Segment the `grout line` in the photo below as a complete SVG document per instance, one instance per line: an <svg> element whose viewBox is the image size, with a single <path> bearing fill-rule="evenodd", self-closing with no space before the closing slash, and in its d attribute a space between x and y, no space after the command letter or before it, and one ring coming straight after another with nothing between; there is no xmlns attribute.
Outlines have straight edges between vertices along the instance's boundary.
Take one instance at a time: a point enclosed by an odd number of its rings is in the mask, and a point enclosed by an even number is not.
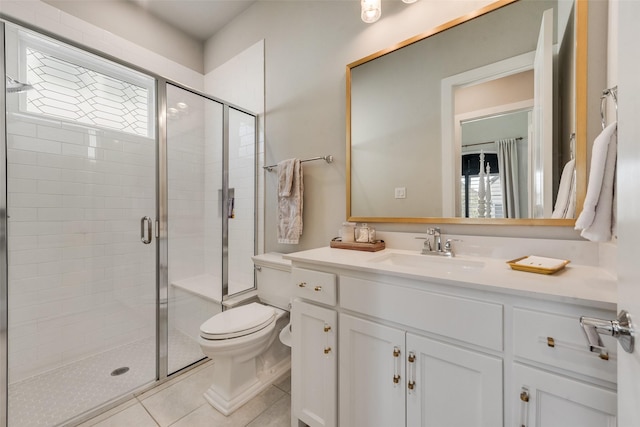
<svg viewBox="0 0 640 427"><path fill-rule="evenodd" d="M151 418L158 427L160 426L160 424L146 406L140 401L139 403L145 411Z"/></svg>

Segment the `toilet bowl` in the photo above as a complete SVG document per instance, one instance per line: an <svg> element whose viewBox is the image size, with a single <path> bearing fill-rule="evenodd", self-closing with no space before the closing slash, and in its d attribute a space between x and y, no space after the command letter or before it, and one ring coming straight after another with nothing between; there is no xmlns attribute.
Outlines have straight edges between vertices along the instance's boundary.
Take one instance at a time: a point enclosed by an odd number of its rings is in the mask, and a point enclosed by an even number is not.
<svg viewBox="0 0 640 427"><path fill-rule="evenodd" d="M214 361L213 383L203 396L212 406L225 415L229 415L289 371L290 367L290 349L281 342L278 338L282 331L289 328L289 288L290 264L272 253L254 257L258 273L257 280L259 302L254 302L229 309L212 317L202 324L198 341L204 354ZM272 263L277 261L275 268Z"/></svg>

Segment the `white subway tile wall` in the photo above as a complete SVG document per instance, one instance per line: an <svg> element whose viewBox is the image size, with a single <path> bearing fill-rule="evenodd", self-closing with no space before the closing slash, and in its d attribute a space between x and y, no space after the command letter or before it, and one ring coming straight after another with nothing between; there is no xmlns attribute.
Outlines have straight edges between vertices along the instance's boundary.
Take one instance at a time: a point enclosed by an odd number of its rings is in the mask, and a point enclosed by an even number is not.
<svg viewBox="0 0 640 427"><path fill-rule="evenodd" d="M253 117L234 109L230 110L229 164L229 187L234 189L234 217L229 219L229 295L231 295L254 287L254 271L251 257L254 253L255 231L255 191L256 143L255 133L256 125Z"/></svg>
<svg viewBox="0 0 640 427"><path fill-rule="evenodd" d="M205 237L202 232L205 226L205 164L203 160L207 144L204 127L204 98L172 86L168 86L168 105L172 106L182 102L188 105L188 111L181 116L169 117L167 121L168 214L169 258L169 283L203 274L205 267ZM213 116L211 120L222 120L222 108L217 116ZM208 219L220 223L216 217ZM216 142L221 147L221 141ZM221 181L221 174L217 181Z"/></svg>
<svg viewBox="0 0 640 427"><path fill-rule="evenodd" d="M206 120L204 129L207 142L204 152L205 177L204 186L204 213L207 219L204 226L204 235L206 244L204 246L204 273L214 278L220 287L220 295L222 295L222 190L223 160L223 120ZM205 117L217 117L223 114L214 103L205 103Z"/></svg>
<svg viewBox="0 0 640 427"><path fill-rule="evenodd" d="M110 348L155 335L155 268L153 247L140 243L140 217L155 214L155 143L153 139L112 131L76 126L10 111L7 122L8 143L9 285L10 306L9 313L9 379L12 383L58 367Z"/></svg>

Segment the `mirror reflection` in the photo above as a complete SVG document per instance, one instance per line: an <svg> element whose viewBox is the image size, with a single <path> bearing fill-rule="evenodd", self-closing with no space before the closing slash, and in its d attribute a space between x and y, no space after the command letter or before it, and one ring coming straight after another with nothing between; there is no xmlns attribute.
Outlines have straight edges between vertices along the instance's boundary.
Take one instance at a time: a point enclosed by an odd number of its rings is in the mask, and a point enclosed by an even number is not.
<svg viewBox="0 0 640 427"><path fill-rule="evenodd" d="M348 218L372 221L404 221L452 218L514 219L575 218L576 202L575 179L561 184L571 191L560 191L563 200L558 200L561 173L565 167L585 167L574 163L575 149L571 135L575 129L575 5L573 0L519 0L385 54L371 56L348 66L348 120L350 156Z"/></svg>

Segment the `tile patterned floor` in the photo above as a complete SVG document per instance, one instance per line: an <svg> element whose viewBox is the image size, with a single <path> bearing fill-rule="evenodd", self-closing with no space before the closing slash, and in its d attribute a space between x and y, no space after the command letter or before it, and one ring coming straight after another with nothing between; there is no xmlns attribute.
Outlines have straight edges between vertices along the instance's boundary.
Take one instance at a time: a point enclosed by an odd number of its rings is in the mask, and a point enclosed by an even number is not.
<svg viewBox="0 0 640 427"><path fill-rule="evenodd" d="M123 404L80 425L80 427L210 427L290 427L291 395L290 376L288 375L268 388L228 417L223 416L205 401L203 394L212 382L213 362L208 362Z"/></svg>
<svg viewBox="0 0 640 427"><path fill-rule="evenodd" d="M155 377L155 336L150 338L120 347L14 384L9 385L9 399L8 414L10 427L31 427L60 425L70 418L92 409L103 403L129 393L135 389L153 381ZM198 344L191 339L176 331L172 331L169 336L169 373L195 362L203 357ZM117 368L126 366L130 369L126 374L112 377L111 372ZM128 424L118 424L123 427Z"/></svg>

